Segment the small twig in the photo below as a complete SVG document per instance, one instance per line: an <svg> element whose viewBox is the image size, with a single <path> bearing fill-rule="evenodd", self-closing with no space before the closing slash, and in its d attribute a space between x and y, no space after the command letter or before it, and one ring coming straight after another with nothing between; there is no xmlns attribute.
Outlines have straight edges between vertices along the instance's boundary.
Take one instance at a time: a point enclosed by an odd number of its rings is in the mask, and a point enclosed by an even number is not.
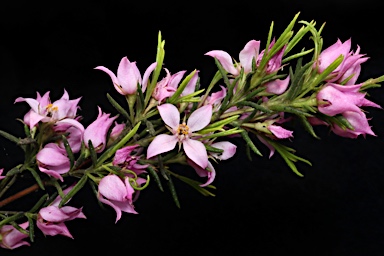
<svg viewBox="0 0 384 256"><path fill-rule="evenodd" d="M11 196L1 201L0 202L0 208L11 202L16 200L39 189L39 185L37 183L33 185ZM51 185L53 184L48 183L44 183L44 185Z"/></svg>

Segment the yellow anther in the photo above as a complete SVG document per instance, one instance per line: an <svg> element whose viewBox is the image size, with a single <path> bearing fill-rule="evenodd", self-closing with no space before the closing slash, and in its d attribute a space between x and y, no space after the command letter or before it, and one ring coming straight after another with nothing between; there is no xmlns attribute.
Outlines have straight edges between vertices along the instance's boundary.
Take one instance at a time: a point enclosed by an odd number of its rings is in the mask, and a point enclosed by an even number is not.
<svg viewBox="0 0 384 256"><path fill-rule="evenodd" d="M177 129L177 134L180 135L188 135L189 133L189 127L184 123L182 124L180 124Z"/></svg>

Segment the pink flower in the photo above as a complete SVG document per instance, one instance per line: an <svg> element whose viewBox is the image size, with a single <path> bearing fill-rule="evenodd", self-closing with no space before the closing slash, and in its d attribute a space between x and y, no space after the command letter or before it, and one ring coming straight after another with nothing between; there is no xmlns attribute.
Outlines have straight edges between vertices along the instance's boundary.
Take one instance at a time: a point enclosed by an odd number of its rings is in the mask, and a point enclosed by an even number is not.
<svg viewBox="0 0 384 256"><path fill-rule="evenodd" d="M244 68L244 73L246 74L252 71L252 61L258 59L259 50L260 46L260 41L250 40L239 53L239 59L240 63L234 64L231 56L227 52L220 50L216 50L210 51L205 54L206 55L216 58L227 72L237 77L240 73L241 68Z"/></svg>
<svg viewBox="0 0 384 256"><path fill-rule="evenodd" d="M316 97L318 101L323 101L327 103L323 105L321 104L317 107L321 113L331 116L342 113L346 111L351 111L360 112L360 106L369 106L378 108L382 108L380 106L364 98L366 94L359 91L361 84L357 85L341 85L329 83L321 89L318 93Z"/></svg>
<svg viewBox="0 0 384 256"><path fill-rule="evenodd" d="M108 139L107 145L110 145L112 143L120 136L124 129L125 128L125 124L124 123L118 124L115 120L113 128L112 127L111 132Z"/></svg>
<svg viewBox="0 0 384 256"><path fill-rule="evenodd" d="M361 64L365 62L370 58L366 57L362 57L366 55L364 54L359 54L360 50L360 46L357 46L357 49L355 53L350 53L345 60L345 62L343 68L340 72L340 76L337 80L341 83L342 82L350 76L353 76L344 84L347 85L354 85L357 80L360 74L361 70Z"/></svg>
<svg viewBox="0 0 384 256"><path fill-rule="evenodd" d="M20 102L26 102L30 105L31 109L24 117L24 121L31 129L36 126L38 122L56 122L63 119L67 118L72 119L76 117L76 113L78 108L79 108L78 104L81 98L81 97L74 100L69 100L68 92L64 89L64 93L60 99L52 103L51 102L49 96L50 92L46 92L42 97L37 91L37 99L18 97L15 101L15 103Z"/></svg>
<svg viewBox="0 0 384 256"><path fill-rule="evenodd" d="M157 83L154 90L152 94L152 97L158 101L160 103L165 99L173 95L176 90L176 88L169 86L169 82L171 78L171 75L168 69L165 68L165 70L167 74L162 80Z"/></svg>
<svg viewBox="0 0 384 256"><path fill-rule="evenodd" d="M172 132L172 135L165 134L161 134L155 137L153 141L149 145L147 151L147 159L162 153L167 152L175 148L176 144L179 143L179 146L183 145L183 148L187 156L198 165L202 168L206 168L208 164L208 157L206 149L203 143L197 140L193 139L194 135L193 132L201 130L209 124L212 116L212 105L206 105L199 108L193 112L185 123L180 124L180 114L177 108L173 105L169 103L158 106L159 112L163 120Z"/></svg>
<svg viewBox="0 0 384 256"><path fill-rule="evenodd" d="M214 181L216 174L216 172L212 164L211 164L209 160L206 168L203 168L198 165L193 161L188 158L187 157L187 161L190 166L193 167L197 174L201 177L206 177L208 178L206 182L202 184L199 185L202 187L204 187L209 185Z"/></svg>
<svg viewBox="0 0 384 256"><path fill-rule="evenodd" d="M268 82L263 85L265 86L267 92L270 93L274 94L279 95L285 92L289 84L290 80L290 76L288 75L285 79L281 80L282 79L276 79Z"/></svg>
<svg viewBox="0 0 384 256"><path fill-rule="evenodd" d="M336 134L343 137L352 138L356 138L360 135L365 136L367 134L374 136L376 136L369 125L366 116L362 111L358 112L351 111L347 111L342 114L352 126L354 130L346 129L345 130L336 125L335 123L332 127L332 131Z"/></svg>
<svg viewBox="0 0 384 256"><path fill-rule="evenodd" d="M215 158L221 160L226 160L234 156L236 152L237 146L230 142L226 141L219 141L221 142L216 142L211 144L211 146L215 148L222 149L223 151L222 153L218 153L210 152L209 154L213 156Z"/></svg>
<svg viewBox="0 0 384 256"><path fill-rule="evenodd" d="M57 235L62 235L73 239L73 237L65 224L66 221L72 220L76 218L81 218L86 219L86 217L83 213L81 208L77 208L69 206L64 206L59 208L59 204L61 200L61 196L57 196L51 205L43 208L39 211L36 223L37 227L46 235L54 236ZM66 195L73 187L73 185L62 191Z"/></svg>
<svg viewBox="0 0 384 256"><path fill-rule="evenodd" d="M1 168L0 171L0 180L4 179L6 176L1 176L1 175L3 172L4 168Z"/></svg>
<svg viewBox="0 0 384 256"><path fill-rule="evenodd" d="M269 74L270 74L277 71L281 68L282 60L283 55L286 48L286 45L284 45L278 52L269 59L266 68L266 73ZM256 63L257 66L259 66L262 59L264 55L265 51L266 50L263 50L258 57ZM272 48L275 43L275 39L273 39L270 44L269 46L269 50Z"/></svg>
<svg viewBox="0 0 384 256"><path fill-rule="evenodd" d="M81 147L84 130L84 128L82 124L76 120L74 119L65 119L60 121L59 121L54 124L53 128L55 132L65 134L63 133L68 133L67 137L66 138L73 153L76 153L80 151ZM64 149L65 149L65 147L63 143L63 141L59 141L59 146Z"/></svg>
<svg viewBox="0 0 384 256"><path fill-rule="evenodd" d="M272 124L267 127L267 128L270 132L271 131L274 136L279 139L283 139L293 137L293 131L288 130L280 126L274 125Z"/></svg>
<svg viewBox="0 0 384 256"><path fill-rule="evenodd" d="M138 164L137 161L142 157L141 153L143 149L140 145L136 144L137 145L126 146L117 150L113 159L113 160L112 164L118 166L126 168L133 171L137 174L139 174L143 173L148 166L148 164L144 165Z"/></svg>
<svg viewBox="0 0 384 256"><path fill-rule="evenodd" d="M135 192L129 182L129 177L125 177L124 181L114 174L105 176L101 179L98 188L98 198L101 202L110 206L114 209L117 215L115 223L120 219L123 211L128 213L137 214L134 208L132 196Z"/></svg>
<svg viewBox="0 0 384 256"><path fill-rule="evenodd" d="M98 107L98 112L99 110L98 116L95 121L94 121L85 129L83 137L83 141L88 148L88 142L91 141L94 148L97 153L99 153L103 151L106 145L107 135L109 129L117 117L118 116L111 117L110 119L110 114L104 113L102 111L100 107Z"/></svg>
<svg viewBox="0 0 384 256"><path fill-rule="evenodd" d="M355 83L359 75L361 70L360 65L365 62L369 58L362 58L365 54L359 54L360 50L359 45L355 53L350 51L351 47L351 39L346 40L343 44L338 38L337 42L327 48L320 53L318 60L314 63L314 67L318 66L318 73L322 73L327 67L341 55L343 56L343 60L336 69L332 71L330 76L325 80L329 82L339 81L341 82L352 74L354 76L346 83L349 85Z"/></svg>
<svg viewBox="0 0 384 256"><path fill-rule="evenodd" d="M145 91L147 86L148 80L150 74L156 67L157 63L155 62L150 65L146 70L144 74L143 78L142 78L139 70L136 65L136 62L130 62L127 57L123 57L121 60L117 70L117 77L113 72L107 68L103 66L99 66L94 69L102 70L107 73L111 78L115 88L120 94L125 95L131 95L136 93L138 84L140 85L143 92Z"/></svg>
<svg viewBox="0 0 384 256"><path fill-rule="evenodd" d="M65 150L55 143L49 143L44 146L44 148L39 151L36 156L37 163L40 171L57 179L63 181L61 174L67 173L70 169L70 162Z"/></svg>
<svg viewBox="0 0 384 256"><path fill-rule="evenodd" d="M204 105L212 105L213 107L213 112L217 111L220 107L222 103L222 101L225 97L227 93L227 89L223 86L220 85L221 89L222 90L212 93L211 94L211 95L207 97L204 103Z"/></svg>
<svg viewBox="0 0 384 256"><path fill-rule="evenodd" d="M29 236L26 234L24 234L11 225L5 225L1 227L0 228L0 246L1 248L10 249L14 249L24 245L29 246L31 244L26 241L22 241ZM29 225L29 222L26 222L19 225L22 229L27 229Z"/></svg>

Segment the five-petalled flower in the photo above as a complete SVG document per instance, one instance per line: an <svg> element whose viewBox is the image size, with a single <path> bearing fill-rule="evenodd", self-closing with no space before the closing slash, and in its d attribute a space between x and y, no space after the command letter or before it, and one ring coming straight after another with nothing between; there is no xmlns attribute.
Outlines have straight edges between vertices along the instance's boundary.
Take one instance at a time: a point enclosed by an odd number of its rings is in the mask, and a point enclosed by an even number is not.
<svg viewBox="0 0 384 256"><path fill-rule="evenodd" d="M147 157L148 159L160 154L174 149L177 143L179 144L179 148L183 146L184 151L189 158L202 168L206 168L208 165L208 157L206 149L203 143L195 138L196 136L193 132L199 131L209 124L212 116L212 105L206 105L199 108L192 112L187 121L180 123L180 113L176 106L166 103L157 107L161 117L173 135L165 134L157 135L149 145L147 151Z"/></svg>

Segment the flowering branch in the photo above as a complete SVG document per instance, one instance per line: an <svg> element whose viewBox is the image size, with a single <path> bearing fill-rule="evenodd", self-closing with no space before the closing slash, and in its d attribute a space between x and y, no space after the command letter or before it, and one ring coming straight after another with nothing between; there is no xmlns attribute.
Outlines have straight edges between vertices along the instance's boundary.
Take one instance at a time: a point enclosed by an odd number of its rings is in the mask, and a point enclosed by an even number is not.
<svg viewBox="0 0 384 256"><path fill-rule="evenodd" d="M142 191L154 181L161 191L165 191L164 182L177 207L181 205L173 182L174 178L184 182L205 196L214 196L215 165L234 156L238 146L231 142L232 138L242 138L249 157L253 153L262 157L259 146L265 146L269 151L269 159L277 152L296 176L303 176L296 166L298 161L311 165L310 161L296 154L296 150L287 146L286 142L292 140L294 131L287 128L295 119L299 121L310 135L319 140L313 126L323 126L339 136L350 138L369 135L376 136L369 124L364 107L382 108L366 98L368 89L381 86L384 76L357 83L362 64L369 58L360 53L360 46L353 52L351 39L337 42L324 49L321 35L324 25L317 29L315 22L298 21L298 12L280 36L274 37L272 22L264 50L260 41L250 40L240 52L237 60L223 50L213 50L206 53L217 67L217 71L208 86L200 85L199 70L194 70L188 74L184 70L173 73L163 66L165 43L159 32L156 59L148 67L142 75L134 62L125 57L121 59L116 73L103 66L94 67L109 76L118 94L125 99L125 105L121 105L110 94L105 95L117 113L106 113L98 106L98 117L86 127L81 123L83 117L78 114L80 98L71 99L65 89L61 98L52 102L48 91L33 98L18 97L14 103L27 103L31 108L21 120L25 133L23 138L18 138L5 131L0 131L3 137L18 145L24 151L24 162L7 171L0 170L0 246L7 249L13 249L33 242L36 230L50 236L61 235L73 238L65 223L76 218L86 218L81 209L67 205L81 189L90 188L99 202L112 208L116 214L115 222L119 221L124 213L138 214L134 205ZM31 209L8 210L4 207L37 190L43 193ZM172 168L175 163L190 167L196 175L196 179L176 173ZM17 182L22 182L25 177L34 178L35 184L21 191L12 191L12 186ZM309 34L314 48L293 52L301 40ZM295 33L293 29L298 22L302 27Z"/></svg>

